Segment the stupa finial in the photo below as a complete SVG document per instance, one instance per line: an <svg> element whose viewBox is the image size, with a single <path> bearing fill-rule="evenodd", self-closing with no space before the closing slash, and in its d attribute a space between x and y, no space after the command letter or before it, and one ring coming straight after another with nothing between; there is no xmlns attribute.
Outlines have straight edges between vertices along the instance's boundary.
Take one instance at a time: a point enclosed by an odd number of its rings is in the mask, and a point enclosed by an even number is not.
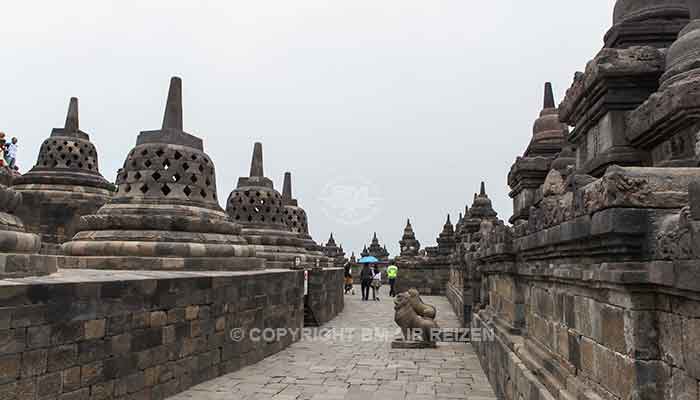
<svg viewBox="0 0 700 400"><path fill-rule="evenodd" d="M183 131L183 118L182 95L182 82L180 77L172 77L171 80L165 110L162 129L171 129L179 131Z"/></svg>
<svg viewBox="0 0 700 400"><path fill-rule="evenodd" d="M486 195L485 184L482 180L480 190L480 195L481 197L485 197Z"/></svg>
<svg viewBox="0 0 700 400"><path fill-rule="evenodd" d="M286 200L291 200L292 198L292 187L291 172L285 172L284 178L283 189L282 197Z"/></svg>
<svg viewBox="0 0 700 400"><path fill-rule="evenodd" d="M547 109L556 108L553 91L552 85L549 81L545 83L544 94L544 109Z"/></svg>
<svg viewBox="0 0 700 400"><path fill-rule="evenodd" d="M79 132L79 109L78 98L72 97L70 100L69 106L65 123L64 128L65 133L70 133Z"/></svg>
<svg viewBox="0 0 700 400"><path fill-rule="evenodd" d="M264 177L263 166L263 156L262 143L256 142L254 145L254 149L251 164L250 173L250 177Z"/></svg>

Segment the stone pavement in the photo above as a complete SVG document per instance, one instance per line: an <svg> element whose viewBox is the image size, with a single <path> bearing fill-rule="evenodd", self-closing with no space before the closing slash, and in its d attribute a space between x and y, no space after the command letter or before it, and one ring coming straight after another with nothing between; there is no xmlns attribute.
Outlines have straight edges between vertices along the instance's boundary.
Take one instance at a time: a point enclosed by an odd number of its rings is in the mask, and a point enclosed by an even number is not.
<svg viewBox="0 0 700 400"><path fill-rule="evenodd" d="M492 400L496 399L470 344L441 343L437 349L394 350L389 345L397 330L393 320L393 299L385 297L379 302L363 302L356 296L346 296L345 311L322 328L328 333L319 337L306 337L285 350L258 363L236 372L196 386L170 400L236 400L240 399L317 400L422 400L445 399ZM458 327L458 321L445 297L424 297L424 301L437 307L440 327ZM389 332L382 338L383 331Z"/></svg>

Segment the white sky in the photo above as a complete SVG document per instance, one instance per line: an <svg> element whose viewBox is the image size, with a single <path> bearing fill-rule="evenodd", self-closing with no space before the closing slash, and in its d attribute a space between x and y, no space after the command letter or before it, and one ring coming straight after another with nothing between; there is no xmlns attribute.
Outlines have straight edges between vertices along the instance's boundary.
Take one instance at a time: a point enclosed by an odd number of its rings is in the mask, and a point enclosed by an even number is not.
<svg viewBox="0 0 700 400"><path fill-rule="evenodd" d="M456 216L472 198L482 178L501 218L507 219L512 211L506 179L511 164L529 142L532 124L541 108L544 81L552 81L559 102L573 77L598 50L612 19L613 0L470 1L466 0L355 0L235 1L121 0L21 1L0 0L0 129L20 139L19 163L24 171L34 164L40 144L54 127L63 126L69 96L80 97L81 129L89 133L99 152L101 173L112 182L139 131L159 128L170 75L182 76L186 131L204 138L205 150L216 163L219 197L226 200L238 177L247 174L254 140L264 142L265 171L281 191L283 171L293 171L295 195L309 214L313 238L325 242L331 230L347 250L359 251L374 231L395 255L407 216L411 218L422 246L433 245L448 212ZM382 200L370 219L355 225L339 223L332 213L324 212L323 193L330 183L357 181L371 182L371 191Z"/></svg>

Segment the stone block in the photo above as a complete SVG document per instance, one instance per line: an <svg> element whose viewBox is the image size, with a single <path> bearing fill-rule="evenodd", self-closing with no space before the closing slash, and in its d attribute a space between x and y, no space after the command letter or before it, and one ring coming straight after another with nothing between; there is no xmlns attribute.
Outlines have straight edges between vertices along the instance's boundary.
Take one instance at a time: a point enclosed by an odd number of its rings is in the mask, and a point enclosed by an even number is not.
<svg viewBox="0 0 700 400"><path fill-rule="evenodd" d="M26 340L26 328L19 328L17 329L11 329L0 331L0 354L10 354L22 352L25 348Z"/></svg>
<svg viewBox="0 0 700 400"><path fill-rule="evenodd" d="M11 382L17 379L20 374L21 358L21 354L14 354L12 355L0 356L0 384L3 384Z"/></svg>
<svg viewBox="0 0 700 400"><path fill-rule="evenodd" d="M685 369L690 376L696 379L700 379L700 319L685 319L683 322L682 338L683 342L683 351L685 362Z"/></svg>
<svg viewBox="0 0 700 400"><path fill-rule="evenodd" d="M81 366L81 386L88 386L104 381L104 371L103 373L104 366L102 361L97 361L92 363Z"/></svg>
<svg viewBox="0 0 700 400"><path fill-rule="evenodd" d="M78 366L62 371L63 387L63 392L72 392L80 389L81 385L81 367Z"/></svg>
<svg viewBox="0 0 700 400"><path fill-rule="evenodd" d="M38 399L45 399L54 398L61 394L62 390L62 377L60 372L56 372L40 376L37 379L37 395Z"/></svg>
<svg viewBox="0 0 700 400"><path fill-rule="evenodd" d="M46 373L47 369L48 353L47 349L38 349L40 350L27 351L22 354L21 374L22 378L28 378L40 375Z"/></svg>
<svg viewBox="0 0 700 400"><path fill-rule="evenodd" d="M87 340L103 338L105 336L106 328L106 320L102 319L94 320L86 321L84 327L85 334L84 338Z"/></svg>
<svg viewBox="0 0 700 400"><path fill-rule="evenodd" d="M50 348L48 354L48 371L51 372L60 371L69 368L78 364L78 344L68 344Z"/></svg>

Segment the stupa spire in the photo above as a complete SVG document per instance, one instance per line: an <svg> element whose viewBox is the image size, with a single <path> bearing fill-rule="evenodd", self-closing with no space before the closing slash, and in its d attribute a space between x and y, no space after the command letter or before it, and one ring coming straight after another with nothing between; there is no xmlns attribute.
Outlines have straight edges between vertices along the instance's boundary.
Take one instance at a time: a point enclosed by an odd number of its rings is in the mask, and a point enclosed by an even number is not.
<svg viewBox="0 0 700 400"><path fill-rule="evenodd" d="M172 77L170 83L162 127L162 129L171 129L179 131L183 131L183 117L182 94L182 80L178 77Z"/></svg>
<svg viewBox="0 0 700 400"><path fill-rule="evenodd" d="M480 196L482 197L486 197L485 182L482 181L481 183L480 192Z"/></svg>
<svg viewBox="0 0 700 400"><path fill-rule="evenodd" d="M554 97L553 90L551 82L547 82L545 83L544 94L544 109L556 108Z"/></svg>
<svg viewBox="0 0 700 400"><path fill-rule="evenodd" d="M79 132L79 107L78 98L72 97L70 100L66 119L64 127L64 133L70 133Z"/></svg>
<svg viewBox="0 0 700 400"><path fill-rule="evenodd" d="M254 149L251 164L250 173L250 177L264 177L263 166L263 156L262 143L256 142L254 145Z"/></svg>
<svg viewBox="0 0 700 400"><path fill-rule="evenodd" d="M291 172L285 172L284 178L283 189L282 197L286 200L291 200L292 198L292 187Z"/></svg>

